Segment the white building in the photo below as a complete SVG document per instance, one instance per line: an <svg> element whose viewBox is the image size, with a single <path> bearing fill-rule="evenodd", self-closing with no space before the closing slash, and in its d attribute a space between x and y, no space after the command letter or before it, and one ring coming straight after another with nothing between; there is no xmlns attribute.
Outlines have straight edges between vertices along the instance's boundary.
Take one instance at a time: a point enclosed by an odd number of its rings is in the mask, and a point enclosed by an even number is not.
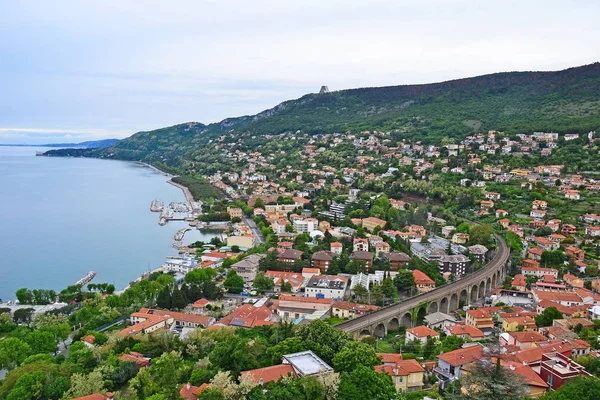
<svg viewBox="0 0 600 400"><path fill-rule="evenodd" d="M313 297L329 299L343 299L348 283L348 277L336 275L335 276L321 275L315 275L309 279L305 286L305 293L306 297Z"/></svg>

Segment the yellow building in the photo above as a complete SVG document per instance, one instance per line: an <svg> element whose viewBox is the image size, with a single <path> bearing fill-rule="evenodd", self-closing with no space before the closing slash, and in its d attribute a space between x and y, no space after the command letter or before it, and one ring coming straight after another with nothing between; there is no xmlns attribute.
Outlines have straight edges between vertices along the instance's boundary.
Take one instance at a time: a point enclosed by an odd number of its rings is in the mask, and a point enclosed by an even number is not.
<svg viewBox="0 0 600 400"><path fill-rule="evenodd" d="M479 329L492 328L494 327L493 319L490 313L481 309L474 310L466 310L466 324L474 326Z"/></svg>
<svg viewBox="0 0 600 400"><path fill-rule="evenodd" d="M537 328L534 318L526 316L527 317L507 317L503 318L502 325L503 331L506 332L531 331L535 331Z"/></svg>
<svg viewBox="0 0 600 400"><path fill-rule="evenodd" d="M402 360L390 365L386 365L374 366L375 372L386 373L391 376L393 382L398 392L403 393L422 390L424 386L424 381L423 383L425 369L415 360Z"/></svg>
<svg viewBox="0 0 600 400"><path fill-rule="evenodd" d="M227 207L227 213L229 214L230 218L239 218L241 219L243 215L242 209L237 207Z"/></svg>

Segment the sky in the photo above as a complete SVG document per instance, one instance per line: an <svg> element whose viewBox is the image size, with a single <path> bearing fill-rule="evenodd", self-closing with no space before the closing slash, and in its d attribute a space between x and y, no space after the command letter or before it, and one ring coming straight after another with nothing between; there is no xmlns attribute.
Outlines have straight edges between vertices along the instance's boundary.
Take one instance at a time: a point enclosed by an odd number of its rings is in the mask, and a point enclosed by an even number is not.
<svg viewBox="0 0 600 400"><path fill-rule="evenodd" d="M209 123L236 116L254 114L286 100L319 90L322 84L333 90L361 87L435 82L504 71L557 70L600 61L600 2L596 0L560 1L370 0L180 1L131 0L75 1L66 0L40 1L0 1L0 143L52 143L127 137L133 133L191 121Z"/></svg>

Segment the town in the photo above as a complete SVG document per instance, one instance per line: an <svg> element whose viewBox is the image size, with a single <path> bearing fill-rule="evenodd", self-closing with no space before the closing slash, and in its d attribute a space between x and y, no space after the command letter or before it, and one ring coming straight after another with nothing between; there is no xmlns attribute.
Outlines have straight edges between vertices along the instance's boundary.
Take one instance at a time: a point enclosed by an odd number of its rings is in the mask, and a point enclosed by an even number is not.
<svg viewBox="0 0 600 400"><path fill-rule="evenodd" d="M197 202L197 228L217 227L223 232L208 243L198 242L178 247L181 257L168 259L164 265L119 291L102 284L74 285L57 294L64 307L48 311L43 305L52 302L42 291L23 289L17 293L19 307L0 310L2 331L8 338L0 342L0 367L19 372L34 358L44 363L43 352L58 352L79 365L80 381L68 389L67 398L96 399L178 395L186 399L229 398L282 398L278 393L298 391L297 385L313 384L326 399L366 398L443 398L477 393L485 369L501 368L516 397L539 397L600 373L600 215L600 181L585 167L598 148L594 131L586 135L536 132L511 136L495 131L470 135L461 140L432 146L398 137L392 132L365 131L360 133L315 135L285 133L276 138L267 136L221 137L206 150L221 153L220 169L208 174L199 164L190 167L199 186L213 185L219 195L207 197L188 185ZM1 385L3 396L18 389L19 381ZM43 348L32 335L51 332ZM20 352L10 352L8 346L21 346ZM31 325L31 332L15 323Z"/></svg>

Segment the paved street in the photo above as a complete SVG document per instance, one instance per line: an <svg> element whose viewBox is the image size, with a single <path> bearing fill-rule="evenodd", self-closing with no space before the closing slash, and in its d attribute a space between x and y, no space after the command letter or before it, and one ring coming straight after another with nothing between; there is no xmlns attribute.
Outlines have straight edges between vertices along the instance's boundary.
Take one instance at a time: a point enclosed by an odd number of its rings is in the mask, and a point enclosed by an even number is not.
<svg viewBox="0 0 600 400"><path fill-rule="evenodd" d="M265 239L261 232L258 228L254 221L249 217L245 215L243 217L243 221L248 225L253 232L257 240L257 245L260 244L265 243Z"/></svg>

